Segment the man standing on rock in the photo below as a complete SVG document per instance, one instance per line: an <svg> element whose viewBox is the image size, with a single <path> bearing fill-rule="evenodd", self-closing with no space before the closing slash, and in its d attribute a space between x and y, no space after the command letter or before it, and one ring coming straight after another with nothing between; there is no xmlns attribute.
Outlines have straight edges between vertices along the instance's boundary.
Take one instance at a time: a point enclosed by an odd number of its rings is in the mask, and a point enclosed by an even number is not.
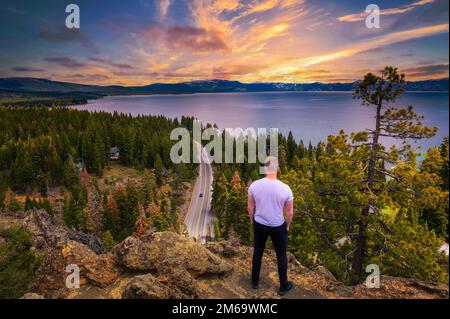
<svg viewBox="0 0 450 319"><path fill-rule="evenodd" d="M277 179L277 174L279 170L279 165L276 157L269 156L266 161L264 167L266 177L255 181L250 186L248 190L248 211L254 232L254 247L252 271L252 287L256 290L259 286L259 278L262 259L267 239L270 236L276 252L277 257L280 286L278 292L281 296L293 288L293 283L287 280L287 253L288 233L293 217L293 195L289 186ZM286 216L282 213L285 208Z"/></svg>

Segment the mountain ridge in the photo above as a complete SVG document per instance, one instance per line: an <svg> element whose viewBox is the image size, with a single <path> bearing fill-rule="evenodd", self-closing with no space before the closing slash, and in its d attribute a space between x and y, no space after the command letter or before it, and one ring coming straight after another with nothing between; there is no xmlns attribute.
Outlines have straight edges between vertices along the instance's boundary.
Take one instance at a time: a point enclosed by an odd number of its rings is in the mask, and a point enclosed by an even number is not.
<svg viewBox="0 0 450 319"><path fill-rule="evenodd" d="M21 77L11 77L7 78L0 78L0 92L35 93L49 92L54 93L92 93L106 95L154 94L209 93L232 92L272 92L295 91L353 91L359 81L345 83L338 82L334 83L324 83L320 82L304 83L264 82L242 83L244 82L214 79L210 80L200 80L176 83L156 83L140 86L131 86L111 85L107 86L83 84L50 80L43 78ZM442 79L405 82L407 91L431 91L448 92L449 85L447 77Z"/></svg>

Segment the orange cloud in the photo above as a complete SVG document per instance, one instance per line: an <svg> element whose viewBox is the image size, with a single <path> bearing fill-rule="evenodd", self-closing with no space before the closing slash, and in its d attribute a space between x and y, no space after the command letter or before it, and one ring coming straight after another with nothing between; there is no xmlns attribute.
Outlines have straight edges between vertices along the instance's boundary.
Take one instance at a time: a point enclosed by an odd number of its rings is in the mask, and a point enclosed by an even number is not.
<svg viewBox="0 0 450 319"><path fill-rule="evenodd" d="M281 23L272 26L260 34L257 39L258 41L262 41L270 39L287 33L284 32L290 27L287 23Z"/></svg>
<svg viewBox="0 0 450 319"><path fill-rule="evenodd" d="M169 49L186 50L193 53L201 53L226 50L229 49L218 30L211 29L211 30L199 27L184 25L176 25L167 27L159 23L150 23L143 28L140 33L142 38L150 41L154 44L158 44L162 41Z"/></svg>
<svg viewBox="0 0 450 319"><path fill-rule="evenodd" d="M199 53L215 51L220 51L228 49L228 47L217 32L195 27L185 26L176 26L168 29L166 35L166 40L169 47L176 49L187 49L195 53L199 52Z"/></svg>
<svg viewBox="0 0 450 319"><path fill-rule="evenodd" d="M263 69L267 67L267 65L257 65L237 64L228 64L217 67L214 67L212 73L213 78L225 79L229 79L231 77L252 74Z"/></svg>
<svg viewBox="0 0 450 319"><path fill-rule="evenodd" d="M448 32L448 24L441 24L439 25L429 26L410 30L391 33L353 46L345 49L317 56L303 58L291 61L291 62L275 66L267 70L264 70L264 76L267 77L283 74L288 75L300 69L343 58L352 56L365 51L378 48L395 43L428 36L436 34Z"/></svg>
<svg viewBox="0 0 450 319"><path fill-rule="evenodd" d="M449 63L445 64L441 64L423 65L410 68L405 68L407 69L402 70L408 78L423 79L439 78L448 77L449 73Z"/></svg>

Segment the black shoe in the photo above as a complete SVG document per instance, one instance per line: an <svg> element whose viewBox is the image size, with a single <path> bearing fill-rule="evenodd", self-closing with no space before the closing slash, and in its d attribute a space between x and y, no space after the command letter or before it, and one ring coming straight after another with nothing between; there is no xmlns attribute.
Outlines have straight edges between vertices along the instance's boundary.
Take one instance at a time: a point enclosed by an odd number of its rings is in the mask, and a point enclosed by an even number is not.
<svg viewBox="0 0 450 319"><path fill-rule="evenodd" d="M278 293L281 297L282 296L284 295L294 287L293 283L290 281L286 284L288 285L284 288L280 288L278 291Z"/></svg>
<svg viewBox="0 0 450 319"><path fill-rule="evenodd" d="M254 284L256 283L252 283L252 288L256 290L257 289L259 288L259 283Z"/></svg>

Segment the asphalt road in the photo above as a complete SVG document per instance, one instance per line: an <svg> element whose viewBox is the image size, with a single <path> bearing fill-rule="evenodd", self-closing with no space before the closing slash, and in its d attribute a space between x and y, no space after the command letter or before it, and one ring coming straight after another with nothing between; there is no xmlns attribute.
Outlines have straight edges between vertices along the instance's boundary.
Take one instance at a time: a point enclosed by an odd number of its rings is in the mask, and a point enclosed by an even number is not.
<svg viewBox="0 0 450 319"><path fill-rule="evenodd" d="M211 211L211 203L212 185L213 177L211 164L206 151L199 145L196 146L202 149L201 156L201 162L199 165L199 171L192 194L190 203L186 217L185 222L189 235L195 238L199 242L204 243L214 237L214 217Z"/></svg>

